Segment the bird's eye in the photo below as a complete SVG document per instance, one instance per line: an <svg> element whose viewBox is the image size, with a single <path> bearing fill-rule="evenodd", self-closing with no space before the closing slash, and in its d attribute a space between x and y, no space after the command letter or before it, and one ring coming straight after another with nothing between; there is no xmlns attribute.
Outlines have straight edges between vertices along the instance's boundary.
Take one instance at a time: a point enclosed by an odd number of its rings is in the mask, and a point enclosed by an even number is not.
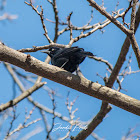
<svg viewBox="0 0 140 140"><path fill-rule="evenodd" d="M54 51L54 49L50 50L53 51Z"/></svg>

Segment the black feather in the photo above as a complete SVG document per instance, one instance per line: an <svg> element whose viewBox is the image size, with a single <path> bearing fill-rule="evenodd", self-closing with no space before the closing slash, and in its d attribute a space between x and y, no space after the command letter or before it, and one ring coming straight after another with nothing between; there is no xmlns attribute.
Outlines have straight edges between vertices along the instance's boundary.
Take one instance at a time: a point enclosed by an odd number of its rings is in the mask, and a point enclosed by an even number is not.
<svg viewBox="0 0 140 140"><path fill-rule="evenodd" d="M85 50L83 48L79 48L77 45L76 47L66 48L51 47L48 51L43 51L43 52L48 54L52 59L51 60L51 64L62 68L72 73L72 72L76 71L80 63L81 64L87 56L95 56L90 52L83 51Z"/></svg>

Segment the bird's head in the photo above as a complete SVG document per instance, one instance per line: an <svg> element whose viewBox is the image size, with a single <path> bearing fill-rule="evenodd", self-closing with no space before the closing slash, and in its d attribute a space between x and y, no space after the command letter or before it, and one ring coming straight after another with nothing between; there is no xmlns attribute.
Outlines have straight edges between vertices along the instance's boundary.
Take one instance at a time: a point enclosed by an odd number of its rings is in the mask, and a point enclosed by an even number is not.
<svg viewBox="0 0 140 140"><path fill-rule="evenodd" d="M46 53L51 57L52 57L61 49L57 47L52 47L48 50L42 51L40 52Z"/></svg>

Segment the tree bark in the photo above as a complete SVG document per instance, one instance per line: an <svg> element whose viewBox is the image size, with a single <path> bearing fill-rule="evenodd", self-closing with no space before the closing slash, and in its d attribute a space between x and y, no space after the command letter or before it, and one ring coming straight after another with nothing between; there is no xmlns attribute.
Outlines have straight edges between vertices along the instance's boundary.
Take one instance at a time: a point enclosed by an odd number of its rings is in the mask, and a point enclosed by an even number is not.
<svg viewBox="0 0 140 140"><path fill-rule="evenodd" d="M124 94L120 92L114 90L105 86L103 86L97 83L90 81L85 78L77 76L59 68L45 63L29 55L30 54L27 55L23 53L17 51L6 46L1 43L0 46L0 61L4 61L10 63L23 69L26 71L31 72L38 75L56 82L74 89L88 95L110 103L123 109L140 116L140 101Z"/></svg>

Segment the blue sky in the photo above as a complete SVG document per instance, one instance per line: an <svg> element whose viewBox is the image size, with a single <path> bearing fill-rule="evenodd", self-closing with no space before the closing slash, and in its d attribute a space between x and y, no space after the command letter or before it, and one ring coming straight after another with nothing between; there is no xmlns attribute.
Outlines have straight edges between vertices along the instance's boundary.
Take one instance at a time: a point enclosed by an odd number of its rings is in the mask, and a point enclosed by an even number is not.
<svg viewBox="0 0 140 140"><path fill-rule="evenodd" d="M23 0L12 0L8 1L4 11L0 12L0 15L5 12L12 14L18 15L18 19L11 21L4 21L0 22L0 40L4 42L8 46L15 49L30 48L34 45L38 46L47 45L48 43L45 37L39 17L30 7L25 4ZM112 24L111 24L104 28L105 32L103 34L99 31L97 31L89 37L82 39L74 44L73 46L77 45L83 48L87 51L90 51L96 55L103 58L107 60L114 66L126 36L122 31ZM56 90L60 97L56 97L56 111L57 111L66 116L68 116L68 112L65 105L67 94L70 90L70 97L69 97L71 101L79 96L73 108L73 109L78 108L78 110L75 114L76 118L80 117L80 121L87 121L96 115L100 108L101 101L74 90L51 81L47 79L43 79L43 81L47 81L47 86ZM94 132L98 134L99 136L108 140L117 140L127 133L128 129L136 126L140 121L139 117L135 115L112 105L113 109L111 111L100 125L96 129ZM71 20L73 24L77 26L81 26L85 25L90 18L90 14L91 8L86 0L57 0L59 15L62 20L65 21L70 12L73 11L73 14ZM107 71L105 65L94 60L88 58L79 66L86 78L94 82L98 81L99 83L104 85L103 80L99 77L95 74L98 73L104 77ZM0 103L4 103L10 100L13 96L13 88L12 90L13 81L8 73L2 63L0 65L1 86L0 99ZM123 88L127 90L127 92L123 90L121 92L126 94L137 99L140 99L139 95L140 87L139 85L140 73L127 76L122 84ZM48 107L52 108L52 104L47 92L43 90L40 90L35 92L32 96L35 100L39 102ZM33 107L26 99L18 104L17 111L20 115L14 124L15 128L24 118L25 107L29 110ZM43 6L44 10L44 15L49 19L54 20L54 16L50 4L46 1L39 0L35 5L39 4ZM126 61L125 65L123 67L127 65L128 58L132 52L132 61L131 65L133 70L138 70L136 59L134 54L132 48L130 48ZM112 1L106 0L104 2L107 11L111 13L115 8L117 0ZM92 23L100 22L105 20L106 18L101 15L98 11L94 10L93 14L94 16ZM25 134L30 131L35 127L39 126L44 127L43 122L38 122L38 123L22 131L18 138L19 139ZM68 32L58 38L58 43L65 44L69 43L69 32ZM53 38L54 34L54 24L47 22L45 22L50 37ZM33 56L40 60L44 61L46 56L40 52L30 53ZM31 139L35 140L40 139L45 139L45 130ZM127 0L122 0L117 8L126 8L129 4ZM36 109L31 118L33 119L40 118L39 111ZM140 29L138 29L136 34L136 38L139 45L140 39ZM59 133L62 136L64 136L65 132L57 132L59 131L51 133L54 136ZM65 127L67 124L63 122L56 118L56 123L62 123ZM16 86L16 96L20 95L20 90ZM29 81L26 85L27 89L32 85ZM126 16L126 21L129 22L130 20L130 15ZM48 121L51 121L51 115L47 114ZM3 135L8 126L8 125L4 126ZM139 125L136 129L136 133L140 129ZM74 31L74 36L76 36L81 32L75 33ZM73 131L71 134L75 135L78 133ZM102 0L98 0L98 4L101 4ZM91 136L87 138L89 140L93 138ZM10 121L10 119L6 121ZM6 124L9 122L5 122Z"/></svg>

